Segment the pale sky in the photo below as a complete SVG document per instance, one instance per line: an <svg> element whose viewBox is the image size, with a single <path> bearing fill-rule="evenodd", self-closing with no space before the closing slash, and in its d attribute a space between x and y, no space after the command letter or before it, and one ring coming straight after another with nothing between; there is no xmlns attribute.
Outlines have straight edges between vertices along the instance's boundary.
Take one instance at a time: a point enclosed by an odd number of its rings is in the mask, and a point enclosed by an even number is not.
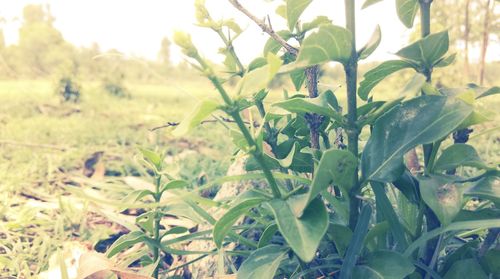
<svg viewBox="0 0 500 279"><path fill-rule="evenodd" d="M50 4L56 28L61 31L65 39L77 46L89 46L96 41L102 50L117 49L129 55L156 59L161 39L166 36L171 38L174 30L182 30L191 34L205 56L215 61L222 61L222 57L216 53L221 44L216 35L209 30L195 26L194 0L24 0L0 0L0 16L6 17L9 22L3 26L7 43L16 43L18 29L21 24L19 20L11 20L16 17L21 18L23 6L30 3ZM369 60L381 60L391 58L392 54L407 43L411 30L405 28L399 21L396 14L394 0L381 2L357 13L357 29L358 49L370 38L376 24L380 24L382 31L382 43ZM235 41L235 49L246 64L260 53L268 36L262 33L256 25L235 9L225 0L207 0L207 6L213 18L234 18L246 31ZM304 22L318 15L325 15L332 19L334 24L344 26L344 8L342 0L315 0L307 9L302 18ZM241 0L242 4L254 14L262 18L269 14L275 31L285 26L285 20L274 14L275 6L282 1ZM172 61L177 62L182 59L179 50L173 46ZM364 1L358 0L358 10Z"/></svg>

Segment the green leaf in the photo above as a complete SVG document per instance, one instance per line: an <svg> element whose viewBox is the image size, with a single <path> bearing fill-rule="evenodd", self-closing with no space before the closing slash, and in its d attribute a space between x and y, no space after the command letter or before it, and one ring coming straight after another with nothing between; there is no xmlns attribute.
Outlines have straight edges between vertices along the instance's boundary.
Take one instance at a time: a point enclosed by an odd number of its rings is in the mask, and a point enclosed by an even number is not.
<svg viewBox="0 0 500 279"><path fill-rule="evenodd" d="M465 274L467 278L482 279L487 279L488 277L483 270L481 266L476 259L466 259L455 262L450 269L445 275L442 279L455 279L464 278Z"/></svg>
<svg viewBox="0 0 500 279"><path fill-rule="evenodd" d="M375 270L367 266L361 265L354 267L352 273L352 278L374 279L384 279L384 277L379 273Z"/></svg>
<svg viewBox="0 0 500 279"><path fill-rule="evenodd" d="M257 93L263 89L266 89L269 84L274 77L277 73L283 62L279 57L269 51L267 54L267 65L262 66L251 71L246 73L243 77L238 83L236 87L236 92L241 96L246 96Z"/></svg>
<svg viewBox="0 0 500 279"><path fill-rule="evenodd" d="M361 164L362 176L364 180L371 180L383 182L391 182L397 179L404 172L403 156L411 149L418 145L434 142L444 137L450 133L465 119L469 116L472 111L472 107L457 99L438 96L421 96L396 106L378 119L374 124L372 133L364 149L361 160Z"/></svg>
<svg viewBox="0 0 500 279"><path fill-rule="evenodd" d="M263 232L259 240L258 244L258 248L261 248L268 245L272 238L276 233L278 231L278 227L276 223L273 222L268 226L266 228Z"/></svg>
<svg viewBox="0 0 500 279"><path fill-rule="evenodd" d="M367 100L370 92L378 83L388 76L397 71L407 68L412 68L413 64L405 61L395 60L389 60L391 61L386 61L364 74L364 78L362 82L361 80L358 96L363 100Z"/></svg>
<svg viewBox="0 0 500 279"><path fill-rule="evenodd" d="M483 178L471 186L465 193L466 196L478 197L480 198L487 199L495 203L497 206L500 205L500 177L496 176L489 176Z"/></svg>
<svg viewBox="0 0 500 279"><path fill-rule="evenodd" d="M303 199L297 202L295 207L297 216L301 216L302 213L313 200L324 190L331 184L339 186L347 193L352 188L358 164L357 158L350 152L346 150L331 149L323 153L323 154L314 175L314 178L312 183L310 189Z"/></svg>
<svg viewBox="0 0 500 279"><path fill-rule="evenodd" d="M324 16L317 16L313 21L302 24L302 26L301 30L303 33L311 30L320 26L324 24L331 24L332 22L328 17Z"/></svg>
<svg viewBox="0 0 500 279"><path fill-rule="evenodd" d="M107 252L107 256L108 258L112 257L118 253L136 244L142 242L145 238L145 234L141 231L134 231L127 234L123 235L119 238L108 248Z"/></svg>
<svg viewBox="0 0 500 279"><path fill-rule="evenodd" d="M405 234L404 228L399 219L392 205L385 192L384 185L381 183L375 182L371 183L376 199L376 206L377 210L389 224L393 236L396 241L398 251L402 251L407 248L408 244Z"/></svg>
<svg viewBox="0 0 500 279"><path fill-rule="evenodd" d="M233 225L240 217L248 212L252 208L257 206L261 204L264 200L263 198L255 198L251 199L247 199L229 209L215 224L213 231L213 238L216 245L219 250L222 246L222 244L225 237L231 229Z"/></svg>
<svg viewBox="0 0 500 279"><path fill-rule="evenodd" d="M446 30L441 32L432 34L405 47L395 54L403 58L425 66L430 67L439 61L448 50L449 46L449 42L448 31Z"/></svg>
<svg viewBox="0 0 500 279"><path fill-rule="evenodd" d="M435 63L434 67L446 67L450 65L454 62L456 57L456 53L454 53L446 57L444 57L440 59Z"/></svg>
<svg viewBox="0 0 500 279"><path fill-rule="evenodd" d="M486 252L486 253L482 259L482 265L486 266L487 270L492 274L494 279L496 275L496 278L500 277L500 265L497 263L500 263L500 250L498 249L491 249Z"/></svg>
<svg viewBox="0 0 500 279"><path fill-rule="evenodd" d="M169 235L172 234L181 234L185 233L189 231L187 228L178 226L176 227L174 227L165 232L164 232L163 236Z"/></svg>
<svg viewBox="0 0 500 279"><path fill-rule="evenodd" d="M249 72L261 67L265 66L267 63L267 62L266 58L262 57L257 57L259 58L256 58L249 63L248 70Z"/></svg>
<svg viewBox="0 0 500 279"><path fill-rule="evenodd" d="M157 214L153 211L149 211L147 212L142 214L136 218L136 221L137 225L138 225L147 232L151 234L155 233L154 232L155 214Z"/></svg>
<svg viewBox="0 0 500 279"><path fill-rule="evenodd" d="M353 232L346 226L344 226L337 224L332 224L329 229L327 233L327 234L333 241L335 245L335 247L341 257L344 257L346 251L352 239Z"/></svg>
<svg viewBox="0 0 500 279"><path fill-rule="evenodd" d="M301 260L309 263L314 257L321 240L326 232L328 227L328 215L325 206L321 200L317 199L310 203L304 212L300 219L294 215L293 203L289 201L285 201L280 199L275 199L268 203L274 215L280 232L286 240L288 244Z"/></svg>
<svg viewBox="0 0 500 279"><path fill-rule="evenodd" d="M466 210L462 209L457 215L454 220L454 222L468 221L477 220L495 219L500 219L500 209L494 208L483 208L485 209L476 210L470 211L472 210Z"/></svg>
<svg viewBox="0 0 500 279"><path fill-rule="evenodd" d="M277 7L275 11L277 15L281 16L283 19L287 19L287 8L285 4L282 4Z"/></svg>
<svg viewBox="0 0 500 279"><path fill-rule="evenodd" d="M382 1L383 0L367 0L363 3L362 8L363 9L364 9L370 6Z"/></svg>
<svg viewBox="0 0 500 279"><path fill-rule="evenodd" d="M387 279L398 279L405 278L415 270L415 268L410 260L399 253L392 251L379 250L372 253L367 256L365 265L376 271L377 273L382 275L382 278Z"/></svg>
<svg viewBox="0 0 500 279"><path fill-rule="evenodd" d="M460 144L454 144L445 149L435 163L433 170L436 171L443 171L455 169L460 166L466 166L478 168L488 168L479 156L477 152L473 146L466 144L458 143Z"/></svg>
<svg viewBox="0 0 500 279"><path fill-rule="evenodd" d="M365 46L358 51L358 59L361 60L366 58L374 52L379 45L381 41L382 36L381 32L381 28L378 24L374 32L371 37L365 45Z"/></svg>
<svg viewBox="0 0 500 279"><path fill-rule="evenodd" d="M453 231L483 229L491 228L500 227L500 219L494 218L495 219L480 220L468 221L454 222L447 226L443 226L433 230L425 233L419 238L414 241L410 245L405 251L403 255L406 257L408 257L417 249L423 246L429 240L437 236L446 232Z"/></svg>
<svg viewBox="0 0 500 279"><path fill-rule="evenodd" d="M288 24L289 31L293 31L296 24L300 16L309 5L312 1L313 0L286 0L286 12Z"/></svg>
<svg viewBox="0 0 500 279"><path fill-rule="evenodd" d="M367 204L363 206L360 214L354 231L352 240L347 250L340 272L340 279L347 279L356 278L351 276L352 274L358 258L362 250L365 237L367 233L369 224L371 218L372 210L370 205Z"/></svg>
<svg viewBox="0 0 500 279"><path fill-rule="evenodd" d="M418 188L418 182L414 176L412 175L410 171L406 169L402 175L396 180L392 183L409 201L415 204L419 204L420 198L420 196Z"/></svg>
<svg viewBox="0 0 500 279"><path fill-rule="evenodd" d="M499 94L500 92L500 87L496 86L495 86L488 89L481 93L480 94L477 98L477 99L485 97L492 95Z"/></svg>
<svg viewBox="0 0 500 279"><path fill-rule="evenodd" d="M184 188L189 186L189 183L187 181L181 180L172 180L167 183L161 188L160 193L162 193L167 190L175 189Z"/></svg>
<svg viewBox="0 0 500 279"><path fill-rule="evenodd" d="M293 98L283 101L272 104L274 106L282 108L290 112L303 114L308 113L316 113L325 116L329 117L341 123L345 122L344 121L343 116L334 109L330 104L329 100L335 97L332 91L327 91L314 98Z"/></svg>
<svg viewBox="0 0 500 279"><path fill-rule="evenodd" d="M306 78L305 72L303 69L300 69L290 72L290 77L294 85L295 90L299 91L301 88Z"/></svg>
<svg viewBox="0 0 500 279"><path fill-rule="evenodd" d="M151 150L143 148L139 148L144 158L151 163L155 167L157 171L160 171L162 167L162 156L159 154Z"/></svg>
<svg viewBox="0 0 500 279"><path fill-rule="evenodd" d="M384 247L386 246L385 242L386 236L389 230L389 224L387 221L383 221L376 224L372 227L371 227L366 236L364 242L364 246L371 251L378 250L376 249L380 246Z"/></svg>
<svg viewBox="0 0 500 279"><path fill-rule="evenodd" d="M419 7L419 3L418 0L396 0L396 7L398 16L401 21L407 28L411 28L413 25L414 20Z"/></svg>
<svg viewBox="0 0 500 279"><path fill-rule="evenodd" d="M287 258L288 249L282 247L278 245L270 245L265 247L260 248L252 252L249 257L245 260L239 269L237 275L236 279L253 279L257 278L262 279L273 279L275 274L279 267L282 261Z"/></svg>
<svg viewBox="0 0 500 279"><path fill-rule="evenodd" d="M263 50L263 55L266 56L270 52L275 54L279 52L283 47L281 44L274 39L273 38L269 38L266 43ZM282 31L275 32L282 38L286 41L293 37L293 35L290 31L286 30L282 30Z"/></svg>
<svg viewBox="0 0 500 279"><path fill-rule="evenodd" d="M412 97L420 95L422 87L426 84L426 77L423 75L419 73L415 73L415 74L411 80L407 83L402 91L399 96L404 97Z"/></svg>
<svg viewBox="0 0 500 279"><path fill-rule="evenodd" d="M436 215L442 224L447 225L451 223L462 207L462 192L450 177L434 175L427 177L423 176L417 178L419 181L421 195L424 201Z"/></svg>
<svg viewBox="0 0 500 279"><path fill-rule="evenodd" d="M213 112L219 108L219 104L211 100L205 100L200 102L188 116L184 118L184 120L172 131L172 135L176 137L180 137L185 135L200 124L203 120Z"/></svg>
<svg viewBox="0 0 500 279"><path fill-rule="evenodd" d="M314 32L304 39L297 58L296 63L304 67L325 63L331 61L336 61L345 64L349 59L351 55L351 45L352 35L348 30L342 27L329 24L325 24L320 26L317 32Z"/></svg>

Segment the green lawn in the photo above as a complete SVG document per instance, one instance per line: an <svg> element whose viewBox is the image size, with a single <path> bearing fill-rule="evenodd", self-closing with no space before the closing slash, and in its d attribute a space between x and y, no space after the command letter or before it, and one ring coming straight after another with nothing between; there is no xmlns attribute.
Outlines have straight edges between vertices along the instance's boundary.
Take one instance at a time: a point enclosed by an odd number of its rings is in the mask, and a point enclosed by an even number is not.
<svg viewBox="0 0 500 279"><path fill-rule="evenodd" d="M64 193L74 177L82 177L84 161L95 152L104 151L102 160L108 176L128 176L141 174L141 167L135 158L138 153L138 147L146 147L163 151L173 158L169 170L173 176L193 181L203 174L210 178L218 177L225 172L230 161L230 154L221 152L228 143L225 129L214 123L205 124L185 139L175 139L169 135L169 129L159 129L151 133L150 129L170 121L179 121L201 99L212 93L206 91L210 86L202 81L195 79L176 85L150 85L134 84L128 86L131 98L118 98L103 92L97 83L83 83L81 103L62 103L54 92L52 83L48 81L0 81L0 201L0 219L0 275L21 275L27 277L47 268L48 256L60 245L71 239L89 240L93 244L98 238L114 232L107 226L87 228L86 215L88 205L75 202L65 204L65 200L71 200L68 196L58 199ZM178 159L175 154L188 154ZM187 149L195 153L186 153Z"/></svg>

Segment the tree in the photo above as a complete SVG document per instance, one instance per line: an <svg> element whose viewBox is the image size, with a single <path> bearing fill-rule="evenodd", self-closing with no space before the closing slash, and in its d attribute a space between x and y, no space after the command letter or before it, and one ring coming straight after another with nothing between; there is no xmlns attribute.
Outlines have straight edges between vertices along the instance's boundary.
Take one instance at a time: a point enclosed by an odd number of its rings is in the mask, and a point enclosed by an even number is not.
<svg viewBox="0 0 500 279"><path fill-rule="evenodd" d="M58 30L54 28L53 23L54 19L49 10L41 5L27 5L23 11L23 24L19 31L19 43L20 61L24 66L24 72L31 76L45 76L56 70L61 70L66 71L72 69L74 65L73 60L73 47L65 41L62 35Z"/></svg>
<svg viewBox="0 0 500 279"><path fill-rule="evenodd" d="M479 76L478 81L480 85L483 85L484 81L485 67L485 63L487 50L490 37L490 27L491 23L490 20L490 16L494 9L495 1L487 0L484 5L484 15L482 35L481 49L481 53L479 65Z"/></svg>
<svg viewBox="0 0 500 279"><path fill-rule="evenodd" d="M161 64L165 66L169 66L170 64L170 47L171 43L169 39L166 37L164 37L161 42L161 46L160 50L158 54L158 59Z"/></svg>

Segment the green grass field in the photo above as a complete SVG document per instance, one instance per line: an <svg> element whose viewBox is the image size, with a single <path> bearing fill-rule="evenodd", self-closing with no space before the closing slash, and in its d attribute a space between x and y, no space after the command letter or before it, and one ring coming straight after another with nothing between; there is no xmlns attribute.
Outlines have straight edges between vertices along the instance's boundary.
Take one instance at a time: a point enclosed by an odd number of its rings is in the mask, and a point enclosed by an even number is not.
<svg viewBox="0 0 500 279"><path fill-rule="evenodd" d="M111 226L109 221L113 217L93 210L91 203L83 201L74 195L68 195L68 187L72 187L78 179L83 179L84 163L94 152L103 152L101 162L106 175L94 179L104 181L130 176L143 175L144 171L136 159L139 146L163 151L171 157L170 174L196 183L201 176L213 179L223 174L229 166L234 149L224 126L213 123L205 124L186 138L173 138L169 133L170 129L149 130L170 121L178 121L195 106L198 100L213 93L210 85L199 78L156 85L129 84L131 98L119 98L102 92L97 83L84 83L81 103L62 103L54 91L52 82L46 81L0 81L0 198L3 202L0 206L0 275L29 278L48 268L50 255L71 241L81 241L92 245L119 230L116 226ZM489 110L492 121L476 127L471 140L485 160L497 164L500 158L498 119L494 112L500 105L499 97L491 97L476 104L481 108ZM388 94L390 82L375 89L377 94Z"/></svg>
<svg viewBox="0 0 500 279"><path fill-rule="evenodd" d="M169 129L161 129L151 132L150 129L170 121L180 121L200 99L211 93L204 90L212 88L198 79L177 86L136 84L128 86L131 98L118 98L102 92L97 84L92 83L84 84L81 103L62 103L54 92L52 83L47 81L0 81L0 198L3 202L0 207L0 267L7 275L26 277L37 274L48 267L48 257L61 245L72 239L94 242L116 232L107 225L87 227L87 205L65 196L67 184L75 177L83 177L84 163L94 152L104 151L101 161L105 168L107 176L129 176L141 174L141 169L135 158L140 147L162 150L172 157L172 163L169 169L173 176L193 181L203 174L212 179L223 174L230 162L230 156L221 150L227 151L224 129L214 123L205 124L186 139L175 139L169 135ZM188 155L176 158L181 152ZM197 152L195 156L185 150Z"/></svg>

